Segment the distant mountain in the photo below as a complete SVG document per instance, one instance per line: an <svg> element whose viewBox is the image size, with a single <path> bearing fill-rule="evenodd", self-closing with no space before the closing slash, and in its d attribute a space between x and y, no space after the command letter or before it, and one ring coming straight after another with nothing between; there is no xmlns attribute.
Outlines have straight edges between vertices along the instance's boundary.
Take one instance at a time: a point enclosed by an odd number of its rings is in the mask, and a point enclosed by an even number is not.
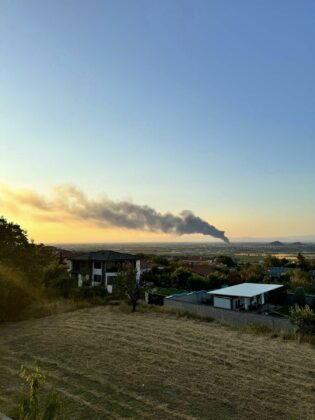
<svg viewBox="0 0 315 420"><path fill-rule="evenodd" d="M301 242L294 242L289 245L294 246L303 246L306 245Z"/></svg>
<svg viewBox="0 0 315 420"><path fill-rule="evenodd" d="M278 247L282 246L285 246L285 244L279 241L274 241L268 244L271 246L280 246Z"/></svg>

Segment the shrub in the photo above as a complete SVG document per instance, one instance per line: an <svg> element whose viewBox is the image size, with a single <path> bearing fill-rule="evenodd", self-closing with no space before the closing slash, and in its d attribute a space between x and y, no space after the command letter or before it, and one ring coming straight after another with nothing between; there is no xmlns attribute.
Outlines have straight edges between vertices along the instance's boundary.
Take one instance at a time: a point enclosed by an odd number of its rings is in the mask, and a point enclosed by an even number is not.
<svg viewBox="0 0 315 420"><path fill-rule="evenodd" d="M297 326L298 330L297 330L300 335L311 335L315 334L315 313L307 304L304 308L297 305L293 306L295 307L290 308L290 319L293 324Z"/></svg>
<svg viewBox="0 0 315 420"><path fill-rule="evenodd" d="M37 366L34 371L31 371L22 365L20 371L20 376L23 380L27 391L21 396L19 405L12 414L13 420L54 420L58 418L61 406L57 396L55 393L49 393L45 399L41 398L40 393L40 389L46 378L45 373Z"/></svg>
<svg viewBox="0 0 315 420"><path fill-rule="evenodd" d="M297 287L294 293L293 298L293 303L298 305L301 306L305 306L305 292L303 287Z"/></svg>
<svg viewBox="0 0 315 420"><path fill-rule="evenodd" d="M13 321L22 319L26 309L36 298L32 288L25 280L23 274L0 263L0 322L9 321Z"/></svg>

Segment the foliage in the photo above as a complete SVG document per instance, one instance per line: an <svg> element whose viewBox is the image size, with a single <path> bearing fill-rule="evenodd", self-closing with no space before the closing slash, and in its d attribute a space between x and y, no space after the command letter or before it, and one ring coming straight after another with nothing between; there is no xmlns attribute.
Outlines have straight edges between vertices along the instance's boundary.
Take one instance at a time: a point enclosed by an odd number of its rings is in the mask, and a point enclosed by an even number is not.
<svg viewBox="0 0 315 420"><path fill-rule="evenodd" d="M302 335L315 335L315 312L307 305L303 307L296 305L290 309L290 319L292 323L298 327L298 332Z"/></svg>
<svg viewBox="0 0 315 420"><path fill-rule="evenodd" d="M116 285L115 283L114 293L123 298L127 297L128 301L132 306L132 312L135 312L142 288L137 280L135 267L131 263L123 264L122 269L116 278Z"/></svg>
<svg viewBox="0 0 315 420"><path fill-rule="evenodd" d="M18 320L23 319L23 315L30 304L38 297L32 287L26 284L25 275L18 271L1 263L0 264L0 322Z"/></svg>
<svg viewBox="0 0 315 420"><path fill-rule="evenodd" d="M264 267L266 270L272 267L280 267L287 266L287 265L289 262L290 261L285 258L279 258L275 256L271 255L267 255L264 260Z"/></svg>
<svg viewBox="0 0 315 420"><path fill-rule="evenodd" d="M57 396L55 393L49 393L44 401L40 394L41 387L46 379L46 374L37 366L33 372L29 370L24 366L22 364L20 371L20 376L23 380L28 391L22 396L21 401L18 407L15 411L12 416L14 420L53 420L58 418L59 416L61 406Z"/></svg>
<svg viewBox="0 0 315 420"><path fill-rule="evenodd" d="M232 259L232 257L225 255L220 255L215 259L217 263L220 263L230 268L235 267L237 266L236 262Z"/></svg>
<svg viewBox="0 0 315 420"><path fill-rule="evenodd" d="M290 282L289 285L291 289L292 289L299 288L297 287L303 288L308 291L312 291L313 287L312 286L312 279L310 273L300 270L295 270L292 274L290 278Z"/></svg>
<svg viewBox="0 0 315 420"><path fill-rule="evenodd" d="M294 303L300 306L305 306L305 299L306 301L305 295L305 291L303 287L297 287L294 293L293 298L293 303Z"/></svg>
<svg viewBox="0 0 315 420"><path fill-rule="evenodd" d="M171 277L171 286L177 288L183 289L187 288L187 283L189 279L192 275L191 271L184 267L180 266L172 272Z"/></svg>
<svg viewBox="0 0 315 420"><path fill-rule="evenodd" d="M198 274L192 273L188 279L187 280L186 284L186 288L191 291L195 291L208 289L208 284L207 279Z"/></svg>
<svg viewBox="0 0 315 420"><path fill-rule="evenodd" d="M17 224L9 222L4 218L0 216L0 321L12 321L22 319L31 304L36 306L41 300L44 304L45 299L52 295L59 296L68 297L71 289L73 285L65 267L57 262L57 256L52 249L41 244L37 245L28 240L26 232Z"/></svg>
<svg viewBox="0 0 315 420"><path fill-rule="evenodd" d="M299 253L298 253L297 257L298 267L303 271L309 271L311 268L311 264L308 260L303 254Z"/></svg>
<svg viewBox="0 0 315 420"><path fill-rule="evenodd" d="M240 272L241 280L244 282L248 282L259 283L263 281L265 273L262 266L260 265L247 264L246 266L242 267Z"/></svg>
<svg viewBox="0 0 315 420"><path fill-rule="evenodd" d="M75 280L72 279L65 266L61 265L56 262L51 262L44 270L44 276L43 281L45 286L55 291L59 295L64 296L62 297L68 298L70 294L72 289L74 288L76 284Z"/></svg>

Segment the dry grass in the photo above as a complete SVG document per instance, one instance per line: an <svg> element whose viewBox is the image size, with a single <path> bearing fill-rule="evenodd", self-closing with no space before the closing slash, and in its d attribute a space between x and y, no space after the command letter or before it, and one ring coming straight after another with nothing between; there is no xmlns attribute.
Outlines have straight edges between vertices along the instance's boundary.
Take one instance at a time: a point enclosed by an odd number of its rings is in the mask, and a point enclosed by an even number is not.
<svg viewBox="0 0 315 420"><path fill-rule="evenodd" d="M155 312L131 313L122 312L118 307L94 307L48 317L0 326L0 411L9 412L12 407L13 396L19 387L18 369L22 363L30 367L37 361L45 369L51 371L48 386L58 390L64 403L64 413L71 419L133 418L138 419L190 419L194 418L215 419L315 419L315 349L309 345L236 331L215 323L207 323L192 319L178 318L174 315Z"/></svg>

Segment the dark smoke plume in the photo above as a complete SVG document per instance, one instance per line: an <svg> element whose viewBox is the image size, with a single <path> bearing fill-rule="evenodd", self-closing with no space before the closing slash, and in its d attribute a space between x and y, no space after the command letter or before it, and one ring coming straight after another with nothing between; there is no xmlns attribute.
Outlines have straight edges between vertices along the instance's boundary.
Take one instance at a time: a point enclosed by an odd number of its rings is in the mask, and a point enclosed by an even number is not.
<svg viewBox="0 0 315 420"><path fill-rule="evenodd" d="M80 191L73 187L69 186L58 189L59 204L69 212L78 216L83 219L90 219L98 222L104 226L122 227L127 229L146 230L154 232L175 233L179 235L196 233L210 236L221 239L227 243L229 242L228 238L224 235L224 231L219 230L199 217L194 215L191 211L184 211L177 216L170 213L162 214L147 206L142 206L131 203L127 201L114 202L106 198L96 201L88 200Z"/></svg>
<svg viewBox="0 0 315 420"><path fill-rule="evenodd" d="M127 201L122 201L118 202L110 200L106 197L95 200L88 199L82 192L72 185L63 185L56 188L52 197L48 198L32 190L21 190L15 191L5 188L3 190L6 200L20 208L27 206L27 212L31 208L33 214L42 220L64 222L73 218L93 221L104 227L117 227L140 230L145 230L155 232L174 233L179 235L188 234L201 234L210 236L221 239L228 243L228 238L224 235L224 231L219 230L191 212L186 210L178 215L174 215L171 213L162 214L147 206L140 206Z"/></svg>

